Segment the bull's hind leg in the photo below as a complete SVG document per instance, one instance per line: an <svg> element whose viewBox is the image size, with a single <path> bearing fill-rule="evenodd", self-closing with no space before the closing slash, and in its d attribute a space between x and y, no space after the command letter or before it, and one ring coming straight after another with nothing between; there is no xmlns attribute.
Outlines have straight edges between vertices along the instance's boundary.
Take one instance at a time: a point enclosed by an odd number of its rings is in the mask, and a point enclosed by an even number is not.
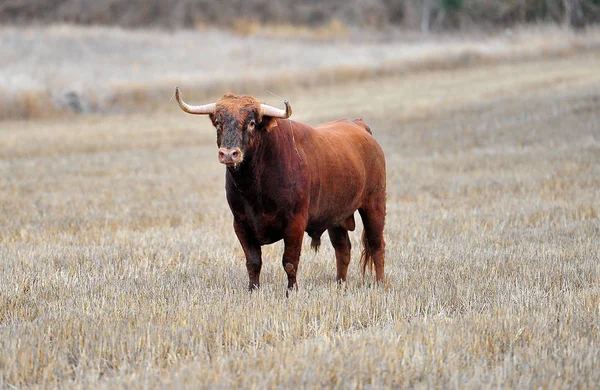
<svg viewBox="0 0 600 390"><path fill-rule="evenodd" d="M364 227L363 236L363 243L364 247L361 259L363 274L367 268L375 267L376 281L383 281L384 277L384 251L385 245L383 233L385 222L386 209L385 194L381 197L374 197L370 199L368 203L363 206L359 210Z"/></svg>
<svg viewBox="0 0 600 390"><path fill-rule="evenodd" d="M351 243L348 234L348 230L340 226L336 226L327 230L332 244L335 250L336 263L337 267L337 282L345 282L347 279L347 272L351 257Z"/></svg>

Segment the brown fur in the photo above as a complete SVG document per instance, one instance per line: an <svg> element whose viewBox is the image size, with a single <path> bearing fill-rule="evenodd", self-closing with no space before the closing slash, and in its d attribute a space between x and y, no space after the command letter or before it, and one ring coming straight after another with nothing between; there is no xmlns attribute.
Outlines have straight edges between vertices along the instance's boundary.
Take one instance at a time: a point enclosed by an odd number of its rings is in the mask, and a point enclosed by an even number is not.
<svg viewBox="0 0 600 390"><path fill-rule="evenodd" d="M371 134L373 134L369 126L361 119L355 119L353 122L362 127L368 132Z"/></svg>
<svg viewBox="0 0 600 390"><path fill-rule="evenodd" d="M350 242L347 232L355 229L354 212L359 211L365 228L363 238L365 248L361 262L363 270L374 265L378 282L384 278L384 244L383 231L385 220L385 161L382 149L372 135L370 128L361 120L340 120L313 127L287 119L261 118L260 104L254 97L226 95L217 102L216 113L210 116L218 132L218 146L241 148L244 158L238 166L227 168L226 179L227 199L234 217L234 228L245 254L251 289L258 286L262 263L261 246L283 239L285 246L282 262L288 277L288 289L295 286L303 235L306 231L312 239L311 248L318 250L322 233L327 229L336 254L338 281L345 281L350 257ZM250 131L251 122L256 121L256 127Z"/></svg>

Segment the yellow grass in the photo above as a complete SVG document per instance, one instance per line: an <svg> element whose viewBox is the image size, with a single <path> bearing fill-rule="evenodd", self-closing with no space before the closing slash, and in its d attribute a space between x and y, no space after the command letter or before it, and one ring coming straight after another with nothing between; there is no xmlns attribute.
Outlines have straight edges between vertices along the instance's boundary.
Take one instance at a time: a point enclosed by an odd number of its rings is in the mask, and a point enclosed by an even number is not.
<svg viewBox="0 0 600 390"><path fill-rule="evenodd" d="M489 65L454 71L441 70L290 93L295 118L312 124L341 117L364 117L385 149L388 166L387 281L382 287L361 278L358 265L360 225L351 237L354 250L347 288L336 287L333 252L325 236L320 253L312 254L306 241L300 264L299 291L286 299L281 243L265 248L261 290L252 294L246 292L247 278L242 252L234 235L224 195L224 168L217 163L214 131L206 118L183 115L173 103L151 114L0 123L0 386L82 388L220 387L225 388L505 387L520 388L593 387L600 382L600 77L600 54L591 53L510 65Z"/></svg>
<svg viewBox="0 0 600 390"><path fill-rule="evenodd" d="M294 25L287 23L278 23L262 24L255 20L244 18L240 18L235 20L232 26L232 30L234 34L244 37L251 36L260 36L278 40L291 39L308 39L316 41L343 40L348 39L350 35L348 27L339 20L335 18L331 19L327 24L318 27L312 28L300 25ZM206 28L201 25L197 27L201 32Z"/></svg>

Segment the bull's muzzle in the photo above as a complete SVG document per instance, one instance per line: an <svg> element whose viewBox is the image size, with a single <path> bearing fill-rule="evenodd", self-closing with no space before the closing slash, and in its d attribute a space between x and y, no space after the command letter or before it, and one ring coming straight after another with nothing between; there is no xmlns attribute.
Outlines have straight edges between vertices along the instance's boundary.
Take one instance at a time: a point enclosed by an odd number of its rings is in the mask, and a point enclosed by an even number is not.
<svg viewBox="0 0 600 390"><path fill-rule="evenodd" d="M243 154L240 148L231 148L233 149L225 148L220 148L218 154L218 158L220 163L229 166L233 166L238 164L242 162L243 158Z"/></svg>

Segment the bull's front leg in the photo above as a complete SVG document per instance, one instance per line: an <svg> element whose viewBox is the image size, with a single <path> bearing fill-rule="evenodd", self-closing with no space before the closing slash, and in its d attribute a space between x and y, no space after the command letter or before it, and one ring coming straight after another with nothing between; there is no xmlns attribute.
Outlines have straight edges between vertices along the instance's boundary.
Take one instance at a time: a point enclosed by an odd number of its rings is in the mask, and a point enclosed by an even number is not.
<svg viewBox="0 0 600 390"><path fill-rule="evenodd" d="M261 247L256 240L252 233L250 233L246 227L242 224L234 221L234 229L243 249L246 260L246 265L249 277L249 290L254 290L260 286L260 275L262 264L261 251Z"/></svg>
<svg viewBox="0 0 600 390"><path fill-rule="evenodd" d="M297 290L297 274L304 232L306 225L303 220L299 220L289 225L284 236L284 251L282 263L288 278L288 291L295 287Z"/></svg>

